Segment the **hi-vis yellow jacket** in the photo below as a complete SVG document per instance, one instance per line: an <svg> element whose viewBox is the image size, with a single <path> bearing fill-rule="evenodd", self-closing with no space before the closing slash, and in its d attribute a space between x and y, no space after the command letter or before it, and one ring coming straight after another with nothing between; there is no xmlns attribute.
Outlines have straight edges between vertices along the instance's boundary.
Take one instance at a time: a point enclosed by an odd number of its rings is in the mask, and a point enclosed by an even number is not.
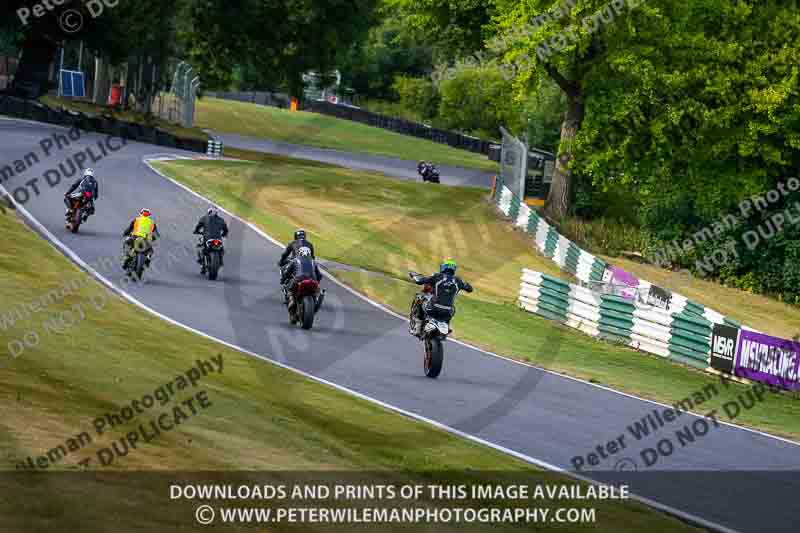
<svg viewBox="0 0 800 533"><path fill-rule="evenodd" d="M151 240L156 232L156 223L149 217L140 216L133 221L130 230L130 235L134 237L139 237Z"/></svg>

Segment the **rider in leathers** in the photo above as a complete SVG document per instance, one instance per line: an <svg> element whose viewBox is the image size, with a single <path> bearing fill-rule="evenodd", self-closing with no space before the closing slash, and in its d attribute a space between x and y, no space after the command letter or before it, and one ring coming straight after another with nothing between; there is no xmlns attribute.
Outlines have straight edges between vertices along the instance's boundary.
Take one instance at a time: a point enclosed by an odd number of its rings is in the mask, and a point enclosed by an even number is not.
<svg viewBox="0 0 800 533"><path fill-rule="evenodd" d="M289 302L288 296L295 284L307 279L311 279L321 283L323 278L322 274L317 264L310 251L307 247L303 247L299 251L297 255L288 263L284 270L284 275L283 286L285 299L285 303Z"/></svg>
<svg viewBox="0 0 800 533"><path fill-rule="evenodd" d="M412 334L419 336L426 316L445 322L449 324L455 314L455 300L458 293L463 290L471 294L474 290L471 285L455 275L458 265L453 261L449 260L443 262L440 268L440 273L416 280L417 285L430 285L433 289L433 293L430 299L416 298L412 312L415 322L412 326Z"/></svg>
<svg viewBox="0 0 800 533"><path fill-rule="evenodd" d="M94 176L94 170L88 167L84 172L82 177L74 182L70 188L66 192L64 198L64 202L67 208L67 215L71 212L72 206L69 197L74 191L80 191L81 193L88 192L92 193L92 198L88 201L87 208L87 215L90 216L95 213L94 203L99 197L99 186L97 181Z"/></svg>
<svg viewBox="0 0 800 533"><path fill-rule="evenodd" d="M193 233L197 235L202 235L202 239L198 243L197 247L198 255L198 262L202 266L202 273L205 274L205 265L203 260L203 256L205 249L205 243L210 240L226 238L229 232L228 227L224 219L218 215L217 209L209 208L208 213L198 221ZM221 264L224 263L223 255L220 255Z"/></svg>
<svg viewBox="0 0 800 533"><path fill-rule="evenodd" d="M286 272L287 266L295 257L301 249L306 248L310 251L310 255L312 259L316 259L314 247L312 243L307 240L305 231L300 229L295 232L293 241L287 245L278 263L278 266L281 270L281 284L285 285L288 279L287 273Z"/></svg>

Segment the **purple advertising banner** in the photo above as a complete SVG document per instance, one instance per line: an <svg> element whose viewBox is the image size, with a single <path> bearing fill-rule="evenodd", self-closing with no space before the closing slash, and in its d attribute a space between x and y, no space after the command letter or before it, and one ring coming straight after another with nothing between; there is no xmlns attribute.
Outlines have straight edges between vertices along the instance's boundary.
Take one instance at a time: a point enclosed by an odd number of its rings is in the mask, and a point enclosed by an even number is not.
<svg viewBox="0 0 800 533"><path fill-rule="evenodd" d="M778 338L742 329L740 336L736 357L734 373L738 376L763 382L774 386L792 390L800 390L800 382L797 375L800 370L800 342Z"/></svg>
<svg viewBox="0 0 800 533"><path fill-rule="evenodd" d="M636 295L635 289L638 287L639 281L637 277L618 267L610 267L612 274L612 278L611 282L616 285L625 285L632 288L629 290L622 290L620 295L628 299L635 299Z"/></svg>

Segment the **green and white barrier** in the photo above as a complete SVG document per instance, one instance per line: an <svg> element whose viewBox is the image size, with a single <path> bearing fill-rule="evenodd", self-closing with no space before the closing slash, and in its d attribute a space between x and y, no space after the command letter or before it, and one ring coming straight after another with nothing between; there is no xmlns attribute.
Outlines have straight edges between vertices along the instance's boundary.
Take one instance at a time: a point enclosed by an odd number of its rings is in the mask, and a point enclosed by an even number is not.
<svg viewBox="0 0 800 533"><path fill-rule="evenodd" d="M562 269L574 275L580 280L585 282L602 280L603 274L607 265L604 261L581 249L574 243L559 234L555 228L549 224L533 210L525 204L498 178L495 194L495 201L499 209L514 222L516 226L533 235L536 246L542 254L551 259Z"/></svg>
<svg viewBox="0 0 800 533"><path fill-rule="evenodd" d="M536 248L546 257L550 258L563 270L572 274L583 283L592 286L601 282L607 269L619 271L601 259L582 249L560 234L535 211L521 201L498 177L496 183L494 200L500 211L511 219L515 226L532 235ZM679 294L672 293L666 314L671 317L677 317L676 338L670 352L675 358L693 360L697 357L698 342L704 343L710 336L710 328L715 324L723 324L739 328L743 327L740 323ZM619 315L630 306L640 310L643 304L635 298L617 298L606 298L604 306L608 315L605 319L604 332L609 338L617 337L627 342L623 321ZM626 273L630 278L630 290L646 297L653 285L649 282ZM662 344L656 344L654 348L664 353ZM642 345L649 344L651 340L642 340ZM646 311L654 308L646 306Z"/></svg>
<svg viewBox="0 0 800 533"><path fill-rule="evenodd" d="M523 309L579 330L591 336L623 344L639 350L676 360L694 367L704 369L708 367L711 345L712 322L685 309L674 308L666 310L644 304L640 301L609 294L602 294L526 268L523 272L519 296L519 304Z"/></svg>

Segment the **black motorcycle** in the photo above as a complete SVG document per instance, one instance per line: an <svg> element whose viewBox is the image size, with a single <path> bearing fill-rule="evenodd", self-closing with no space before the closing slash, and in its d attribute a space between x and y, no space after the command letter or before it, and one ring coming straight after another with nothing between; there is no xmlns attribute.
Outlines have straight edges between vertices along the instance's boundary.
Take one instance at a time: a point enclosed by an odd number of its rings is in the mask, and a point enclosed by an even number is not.
<svg viewBox="0 0 800 533"><path fill-rule="evenodd" d="M426 376L432 379L436 379L442 371L444 355L443 345L451 332L450 326L447 322L436 320L426 314L418 334L415 329L418 325L417 310L419 306L423 308L433 295L433 286L424 284L422 292L417 294L412 304L410 315L410 333L423 342L425 351L424 358L424 369ZM418 284L424 276L414 272L410 272L408 276Z"/></svg>
<svg viewBox="0 0 800 533"><path fill-rule="evenodd" d="M219 272L223 265L224 247L222 239L210 239L203 241L201 237L202 249L202 260L203 270L207 275L209 280L213 281L217 279Z"/></svg>
<svg viewBox="0 0 800 533"><path fill-rule="evenodd" d="M440 183L440 175L438 169L433 165L424 165L419 171L420 174L423 180L423 182L436 183L436 184Z"/></svg>

